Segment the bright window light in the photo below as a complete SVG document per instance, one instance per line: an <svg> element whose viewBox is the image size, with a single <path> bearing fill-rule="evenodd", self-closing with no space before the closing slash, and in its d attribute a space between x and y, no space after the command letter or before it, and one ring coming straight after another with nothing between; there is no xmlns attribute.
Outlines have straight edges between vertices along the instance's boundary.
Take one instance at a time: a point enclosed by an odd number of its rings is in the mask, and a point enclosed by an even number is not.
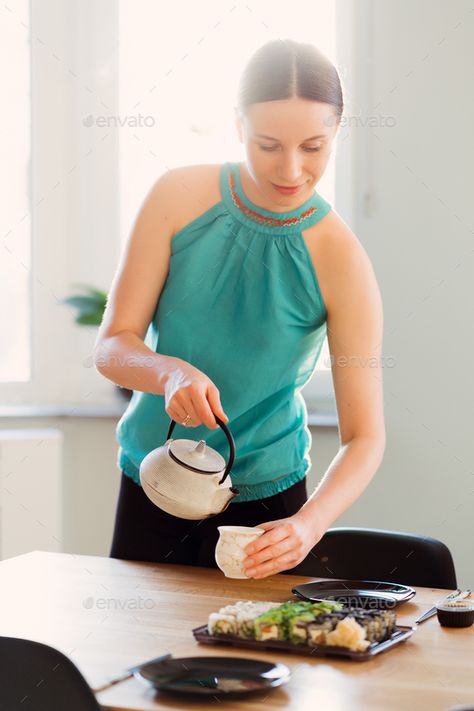
<svg viewBox="0 0 474 711"><path fill-rule="evenodd" d="M30 380L30 260L30 210L29 201L30 179L30 46L28 29L29 21L29 0L15 0L9 7L5 5L0 14L0 42L4 59L0 64L0 72L3 101L0 137L0 183L2 196L0 262L0 321L2 325L2 343L0 351L0 382L24 382Z"/></svg>

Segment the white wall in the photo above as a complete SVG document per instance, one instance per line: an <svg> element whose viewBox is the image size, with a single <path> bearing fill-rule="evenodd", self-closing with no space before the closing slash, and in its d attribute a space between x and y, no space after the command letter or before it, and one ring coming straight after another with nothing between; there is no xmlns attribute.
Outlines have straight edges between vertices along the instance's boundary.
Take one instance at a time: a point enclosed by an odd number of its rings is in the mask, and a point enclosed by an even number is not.
<svg viewBox="0 0 474 711"><path fill-rule="evenodd" d="M62 516L60 529L54 533L58 551L107 556L109 552L120 474L115 465L117 447L114 434L116 419L101 417L45 417L37 418L23 417L11 418L1 417L0 422L0 444L4 432L20 430L25 440L29 431L34 434L39 422L43 428L62 434L62 485L60 489ZM16 464L11 456L7 462L0 461L0 472L2 480L2 498L7 496L6 486L10 488L18 506L19 513L23 516L22 505L26 502L18 482L30 478L45 488L51 487L52 494L56 494L57 486L51 486L51 476L47 459L25 450L29 457L19 458ZM40 515L35 511L35 518L39 518L48 525L44 537L35 548L53 551L51 539L46 537L53 523L46 514ZM9 531L9 539L16 540L17 534ZM10 556L11 544L5 552L5 558ZM24 537L20 536L17 547L21 545ZM10 473L9 479L3 478Z"/></svg>
<svg viewBox="0 0 474 711"><path fill-rule="evenodd" d="M394 127L355 128L355 231L372 259L383 295L385 318L384 355L395 359L395 365L384 369L386 423L388 443L384 461L374 481L354 506L340 518L337 524L382 527L410 531L441 538L453 551L460 584L473 584L474 566L471 553L474 468L472 453L472 403L474 399L472 356L474 345L472 283L474 257L471 170L466 161L474 153L472 70L474 55L474 30L471 3L463 0L448 3L425 0L377 0L366 5L373 11L370 23L360 12L356 20L363 28L355 39L354 64L356 102L366 116L394 117ZM316 472L328 452L328 437L315 435L313 461Z"/></svg>
<svg viewBox="0 0 474 711"><path fill-rule="evenodd" d="M0 560L22 554L36 548L49 551L60 551L63 532L63 514L64 508L62 504L63 470L62 464L63 438L62 432L55 428L27 429L0 429L0 479L2 483L0 490Z"/></svg>

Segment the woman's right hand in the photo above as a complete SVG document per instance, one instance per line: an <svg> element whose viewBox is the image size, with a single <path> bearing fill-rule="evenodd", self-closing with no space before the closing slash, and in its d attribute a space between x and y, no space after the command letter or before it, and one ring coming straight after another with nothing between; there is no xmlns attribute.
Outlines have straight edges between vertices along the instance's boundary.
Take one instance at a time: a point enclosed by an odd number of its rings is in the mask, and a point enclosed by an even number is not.
<svg viewBox="0 0 474 711"><path fill-rule="evenodd" d="M187 415L191 416L186 425L194 427L203 424L212 430L219 427L213 415L217 415L224 423L228 423L228 418L224 412L220 400L220 393L215 384L201 371L184 360L176 359L176 362L170 370L166 382L164 390L166 412L176 423L183 423Z"/></svg>

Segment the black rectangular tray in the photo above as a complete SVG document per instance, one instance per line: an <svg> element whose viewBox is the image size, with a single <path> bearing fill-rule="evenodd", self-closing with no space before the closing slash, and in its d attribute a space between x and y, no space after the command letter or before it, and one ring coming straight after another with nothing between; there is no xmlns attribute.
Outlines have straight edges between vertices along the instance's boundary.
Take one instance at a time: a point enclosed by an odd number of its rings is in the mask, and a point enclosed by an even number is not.
<svg viewBox="0 0 474 711"><path fill-rule="evenodd" d="M319 645L321 646L298 645L288 641L270 640L263 641L241 638L226 634L209 634L207 625L203 625L192 630L195 639L202 644L225 644L238 647L260 650L277 651L315 657L336 656L361 661L369 660L378 654L392 648L402 642L406 641L413 633L414 629L410 626L403 626L397 625L390 638L381 642L374 642L363 652L356 652L344 647Z"/></svg>

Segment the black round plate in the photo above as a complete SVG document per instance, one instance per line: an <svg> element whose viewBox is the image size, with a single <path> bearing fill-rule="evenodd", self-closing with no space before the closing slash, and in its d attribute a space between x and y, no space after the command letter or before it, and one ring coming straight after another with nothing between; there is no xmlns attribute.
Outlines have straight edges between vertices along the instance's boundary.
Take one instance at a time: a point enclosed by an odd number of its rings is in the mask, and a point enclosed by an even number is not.
<svg viewBox="0 0 474 711"><path fill-rule="evenodd" d="M248 694L262 692L285 683L289 680L291 673L287 665L240 657L205 657L171 658L158 663L148 664L135 673L136 677L151 683L153 687L161 691L212 696L224 696Z"/></svg>
<svg viewBox="0 0 474 711"><path fill-rule="evenodd" d="M328 580L324 581L307 583L294 587L291 591L299 597L310 601L325 600L334 600L351 607L361 607L369 609L382 609L392 608L409 600L416 594L415 590L408 586L389 582L365 580Z"/></svg>

